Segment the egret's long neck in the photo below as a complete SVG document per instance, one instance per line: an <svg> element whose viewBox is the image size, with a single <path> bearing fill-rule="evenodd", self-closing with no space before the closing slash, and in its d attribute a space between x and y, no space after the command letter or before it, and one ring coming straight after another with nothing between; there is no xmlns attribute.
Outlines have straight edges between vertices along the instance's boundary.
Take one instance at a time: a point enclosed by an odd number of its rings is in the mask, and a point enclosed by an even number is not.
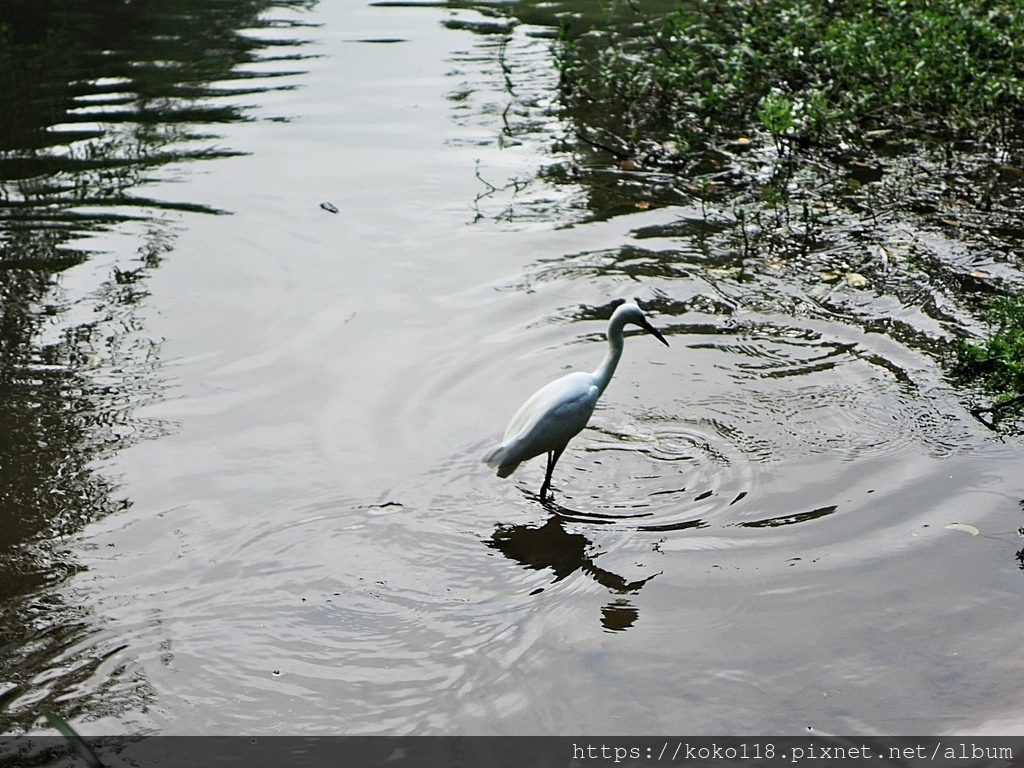
<svg viewBox="0 0 1024 768"><path fill-rule="evenodd" d="M609 348L600 366L592 374L601 394L604 392L615 371L623 350L624 342L622 323L613 322L609 325L607 336Z"/></svg>

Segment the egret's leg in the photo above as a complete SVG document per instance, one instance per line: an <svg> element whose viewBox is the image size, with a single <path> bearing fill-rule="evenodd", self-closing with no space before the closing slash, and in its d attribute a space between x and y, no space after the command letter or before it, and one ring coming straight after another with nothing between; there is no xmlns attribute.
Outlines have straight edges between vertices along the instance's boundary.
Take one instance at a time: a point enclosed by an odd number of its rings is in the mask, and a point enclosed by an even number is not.
<svg viewBox="0 0 1024 768"><path fill-rule="evenodd" d="M552 474L555 466L566 446L564 445L556 450L549 451L547 455L547 466L545 479L540 490L540 498L542 501L546 499L550 486Z"/></svg>
<svg viewBox="0 0 1024 768"><path fill-rule="evenodd" d="M553 451L549 451L547 454L547 461L545 478L540 489L539 497L541 501L545 501L550 485L550 481L553 469Z"/></svg>

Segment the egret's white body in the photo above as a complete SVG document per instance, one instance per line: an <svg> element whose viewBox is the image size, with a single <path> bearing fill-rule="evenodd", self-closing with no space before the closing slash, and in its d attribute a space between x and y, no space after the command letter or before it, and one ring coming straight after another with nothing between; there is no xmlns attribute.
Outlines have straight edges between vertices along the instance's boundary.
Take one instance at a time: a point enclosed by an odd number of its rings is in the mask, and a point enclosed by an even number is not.
<svg viewBox="0 0 1024 768"><path fill-rule="evenodd" d="M623 328L627 324L636 324L668 346L667 342L659 331L650 325L641 309L634 303L622 303L610 318L607 334L609 348L600 366L593 373L579 372L570 373L544 386L528 399L512 418L498 447L489 452L482 460L489 466L497 469L497 475L502 478L510 476L522 462L544 453L548 455L546 476L540 492L541 500L546 496L555 464L569 441L587 425L599 398L608 385L620 359L624 344Z"/></svg>

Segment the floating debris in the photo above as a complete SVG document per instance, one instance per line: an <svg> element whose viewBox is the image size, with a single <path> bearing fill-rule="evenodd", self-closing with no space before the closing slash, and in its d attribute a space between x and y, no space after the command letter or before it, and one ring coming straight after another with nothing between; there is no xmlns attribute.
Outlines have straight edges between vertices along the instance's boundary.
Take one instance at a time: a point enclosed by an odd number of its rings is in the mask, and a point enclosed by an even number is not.
<svg viewBox="0 0 1024 768"><path fill-rule="evenodd" d="M976 537L980 533L979 529L974 526L968 524L952 523L945 526L945 529L952 530L962 531Z"/></svg>

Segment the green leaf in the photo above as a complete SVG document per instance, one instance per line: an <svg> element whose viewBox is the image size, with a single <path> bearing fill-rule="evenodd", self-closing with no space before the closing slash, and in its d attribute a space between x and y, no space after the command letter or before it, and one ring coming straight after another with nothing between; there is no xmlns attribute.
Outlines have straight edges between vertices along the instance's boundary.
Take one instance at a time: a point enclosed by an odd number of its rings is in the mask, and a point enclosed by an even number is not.
<svg viewBox="0 0 1024 768"><path fill-rule="evenodd" d="M64 719L52 712L47 710L43 713L45 717L53 727L61 733L72 745L77 752L88 764L92 768L104 768L103 764L78 733Z"/></svg>

